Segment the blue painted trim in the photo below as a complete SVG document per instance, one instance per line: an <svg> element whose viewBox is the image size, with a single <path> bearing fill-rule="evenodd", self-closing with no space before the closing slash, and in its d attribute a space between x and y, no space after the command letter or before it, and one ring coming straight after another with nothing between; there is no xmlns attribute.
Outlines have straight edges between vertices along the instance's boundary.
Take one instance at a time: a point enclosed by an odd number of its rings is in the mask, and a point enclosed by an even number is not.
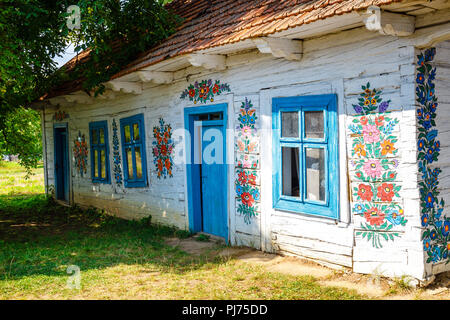
<svg viewBox="0 0 450 320"><path fill-rule="evenodd" d="M89 123L90 144L91 158L91 177L93 183L101 183L110 184L111 182L110 176L109 153L108 125L106 120L102 121L98 121ZM98 164L98 171L100 176L101 170L100 151L105 149L105 174L106 174L105 178L97 177L99 178L94 178L94 154L95 156L94 150L97 150L99 155ZM104 137L105 141L104 145L100 144L101 143L94 144L92 138L93 136L92 131L101 129L101 127L104 131ZM97 134L98 138L100 137L98 132Z"/></svg>
<svg viewBox="0 0 450 320"><path fill-rule="evenodd" d="M215 122L217 126L218 122L223 123L224 145L224 158L227 159L226 147L227 143L226 139L227 117L228 103L221 104L197 107L189 107L184 109L184 118L185 130L191 135L185 140L186 160L187 190L188 212L189 230L192 232L198 232L202 231L201 200L200 171L200 164L193 164L194 160L192 156L194 153L194 144L190 141L194 136L194 117L197 115L219 112L223 113L223 120L217 120L205 121L205 124L209 122ZM229 216L228 191L228 176L229 174L228 165L225 165L225 175L227 180L227 184L223 202L226 207L225 210ZM227 244L229 240L229 235L228 218L227 220L226 232L228 236L226 240Z"/></svg>
<svg viewBox="0 0 450 320"><path fill-rule="evenodd" d="M134 115L129 117L120 119L120 129L122 145L122 153L124 169L123 171L124 177L124 186L127 188L144 187L148 187L147 178L147 160L146 156L145 133L145 129L144 114L140 114ZM138 179L137 176L137 172L135 154L135 147L140 147L141 152L142 172L142 178ZM132 157L133 175L134 179L130 179L128 175L128 161L125 148L130 147L132 151ZM134 135L133 126L134 122L139 124L139 141L133 140ZM130 125L130 137L131 141L128 143L125 142L124 127L126 125Z"/></svg>
<svg viewBox="0 0 450 320"><path fill-rule="evenodd" d="M54 166L55 188L55 196L58 200L58 191L60 187L58 184L57 171L56 167L57 159L57 155L56 147L57 147L55 139L56 135L56 129L61 128L65 129L66 142L65 146L65 150L62 151L65 160L64 160L66 164L64 172L64 201L69 202L69 169L70 167L68 151L69 151L68 122L63 123L55 123L53 126L53 130L54 152Z"/></svg>
<svg viewBox="0 0 450 320"><path fill-rule="evenodd" d="M293 97L273 98L272 103L272 111L273 147L272 151L273 161L273 206L275 209L292 212L325 217L335 219L339 219L339 169L338 136L337 95L333 94L320 95L302 96ZM326 202L306 200L306 175L305 160L306 155L305 148L325 148L326 156L326 166L325 170L327 191L326 192ZM285 196L281 194L282 190L281 151L282 146L299 147L299 169L300 197ZM323 139L306 139L302 128L304 128L304 111L324 110L324 130L325 134ZM300 113L299 120L300 133L298 138L281 138L281 118L280 111L297 111Z"/></svg>

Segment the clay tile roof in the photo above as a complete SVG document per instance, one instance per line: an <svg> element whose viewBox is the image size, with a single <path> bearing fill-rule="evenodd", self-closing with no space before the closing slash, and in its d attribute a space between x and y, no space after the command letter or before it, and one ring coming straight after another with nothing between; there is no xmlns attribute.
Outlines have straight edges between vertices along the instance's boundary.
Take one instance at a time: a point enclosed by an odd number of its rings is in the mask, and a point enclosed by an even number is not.
<svg viewBox="0 0 450 320"><path fill-rule="evenodd" d="M175 0L166 7L184 19L182 24L175 33L159 45L143 53L112 78L116 78L170 58L210 48L237 42L252 38L264 36L333 16L339 15L366 8L373 5L380 6L403 0ZM72 82L63 84L42 98L66 94L80 89L80 81ZM83 52L77 57L65 64L69 71L77 63L81 63L88 58L89 52Z"/></svg>

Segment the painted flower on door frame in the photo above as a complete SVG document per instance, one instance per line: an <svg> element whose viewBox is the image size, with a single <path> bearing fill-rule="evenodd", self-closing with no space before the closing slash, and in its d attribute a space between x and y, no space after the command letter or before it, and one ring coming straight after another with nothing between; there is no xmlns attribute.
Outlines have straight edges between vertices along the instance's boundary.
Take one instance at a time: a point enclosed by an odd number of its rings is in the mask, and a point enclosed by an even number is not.
<svg viewBox="0 0 450 320"><path fill-rule="evenodd" d="M224 83L220 84L220 80L217 80L214 82L210 79L204 80L200 82L196 81L194 84L190 84L187 89L183 91L180 97L182 99L189 98L189 100L194 102L195 105L198 102L203 103L207 103L208 101L213 102L215 97L219 95L224 92L230 92L230 88L228 84Z"/></svg>
<svg viewBox="0 0 450 320"><path fill-rule="evenodd" d="M351 154L353 158L352 162L354 171L354 178L357 182L353 184L352 189L355 202L352 209L354 213L364 218L364 222L361 222L360 230L355 233L372 242L373 247L382 248L382 241L392 241L401 235L392 229L396 226L405 226L407 222L402 206L398 201L401 188L397 181L397 168L399 163L397 159L398 149L396 145L398 138L395 132L395 128L400 121L392 116L387 110L391 101L382 101L382 90L370 89L370 82L362 88L359 104L353 106L358 115L354 116L349 128L351 132L352 142Z"/></svg>
<svg viewBox="0 0 450 320"><path fill-rule="evenodd" d="M258 166L258 156L253 154L249 154L257 151L257 138L255 134L256 130L255 125L257 117L251 101L245 98L241 106L238 121L239 124L236 128L236 150L242 153L236 159L236 166L238 167L236 171L237 177L236 182L237 212L243 215L245 224L250 224L252 218L258 215L257 206L256 202L260 201L260 192L257 185L258 173L256 169Z"/></svg>
<svg viewBox="0 0 450 320"><path fill-rule="evenodd" d="M439 176L441 169L431 164L437 161L440 153L440 142L437 138L438 132L435 121L438 104L435 89L436 67L433 66L433 62L436 52L436 48L430 48L421 53L417 56L416 99L418 103L417 113L418 131L418 165L422 180L419 184L420 189L421 209L421 224L424 229L422 235L424 251L427 253L427 263L436 263L442 261L450 262L450 218L445 216L444 211L445 203L443 198L439 196Z"/></svg>
<svg viewBox="0 0 450 320"><path fill-rule="evenodd" d="M156 167L157 176L160 180L161 177L168 178L166 176L173 177L173 160L171 155L174 148L174 144L172 140L172 129L169 123L167 125L161 117L159 120L159 126L155 126L153 129L153 135L155 139L153 142L153 147L152 151L154 158L154 163Z"/></svg>
<svg viewBox="0 0 450 320"><path fill-rule="evenodd" d="M75 160L75 164L78 172L80 173L81 177L82 177L84 176L82 175L87 173L87 163L88 149L84 134L82 134L79 130L78 136L76 140L74 140L74 145L73 152Z"/></svg>

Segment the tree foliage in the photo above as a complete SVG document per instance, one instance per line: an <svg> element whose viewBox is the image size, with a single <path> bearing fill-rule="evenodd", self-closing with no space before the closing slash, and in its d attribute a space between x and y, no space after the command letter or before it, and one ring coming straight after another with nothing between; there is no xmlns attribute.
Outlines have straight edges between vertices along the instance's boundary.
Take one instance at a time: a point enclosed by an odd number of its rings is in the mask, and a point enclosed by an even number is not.
<svg viewBox="0 0 450 320"><path fill-rule="evenodd" d="M83 79L83 88L87 91L95 90L96 94L101 94L104 89L102 84L143 51L157 44L173 33L179 20L163 6L164 0L82 0L78 1L46 0L1 0L0 5L0 154L10 153L19 155L22 164L28 168L35 166L42 152L36 152L40 145L39 119L35 111L23 109L58 83L73 79ZM63 53L69 42L77 43L76 51L89 50L89 60L67 73L64 68L58 70L54 58ZM81 29L68 29L67 20L68 16L67 9L72 4L79 5L81 12Z"/></svg>

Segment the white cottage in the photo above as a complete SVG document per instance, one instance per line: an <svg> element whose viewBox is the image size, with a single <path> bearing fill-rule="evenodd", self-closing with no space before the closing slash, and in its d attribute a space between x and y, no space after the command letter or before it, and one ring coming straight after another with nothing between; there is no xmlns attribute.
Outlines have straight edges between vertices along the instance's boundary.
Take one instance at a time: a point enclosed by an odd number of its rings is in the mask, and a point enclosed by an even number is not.
<svg viewBox="0 0 450 320"><path fill-rule="evenodd" d="M222 237L230 244L250 246L268 252L302 256L333 267L348 267L358 273L375 273L393 277L406 275L421 281L429 281L438 273L449 270L450 130L447 122L450 118L450 4L447 0L419 1L371 0L254 0L175 0L168 7L186 19L178 31L161 45L146 52L106 83L107 93L96 98L82 91L78 83L67 83L46 95L34 107L41 109L44 146L45 184L62 202L101 208L114 215L134 219L152 216L151 221L197 232L201 231ZM77 63L75 58L67 66Z"/></svg>

